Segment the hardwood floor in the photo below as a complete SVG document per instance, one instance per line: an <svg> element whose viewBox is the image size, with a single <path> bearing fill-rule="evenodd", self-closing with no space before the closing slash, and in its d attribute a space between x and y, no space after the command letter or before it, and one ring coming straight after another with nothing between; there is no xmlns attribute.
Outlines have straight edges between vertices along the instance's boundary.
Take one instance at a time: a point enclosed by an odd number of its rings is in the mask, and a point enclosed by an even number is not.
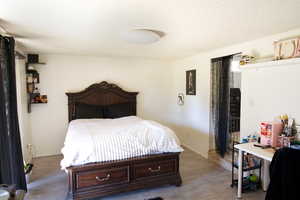
<svg viewBox="0 0 300 200"><path fill-rule="evenodd" d="M100 198L103 200L142 200L159 196L167 200L231 200L236 198L236 189L232 189L230 186L231 176L230 172L220 167L214 163L189 150L185 150L181 155L180 168L183 182L181 187L167 186L154 189L141 190ZM28 200L65 200L67 195L67 174L63 171L61 171L59 163L63 156L52 156L48 157L38 158L33 161L35 165L32 176L32 180L29 186L29 191L25 199ZM243 194L243 200L263 200L265 193L261 191Z"/></svg>

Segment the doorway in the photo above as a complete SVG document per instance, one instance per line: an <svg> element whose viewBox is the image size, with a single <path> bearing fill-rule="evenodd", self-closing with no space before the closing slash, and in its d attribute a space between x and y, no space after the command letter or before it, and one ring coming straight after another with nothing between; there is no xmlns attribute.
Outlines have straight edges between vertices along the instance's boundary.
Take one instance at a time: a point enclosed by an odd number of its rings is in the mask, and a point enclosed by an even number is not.
<svg viewBox="0 0 300 200"><path fill-rule="evenodd" d="M222 157L226 156L225 155L231 148L233 140L239 140L240 120L241 82L241 74L239 70L239 63L241 54L232 55L223 57L215 58L211 60L211 76L210 115L210 150L214 150Z"/></svg>

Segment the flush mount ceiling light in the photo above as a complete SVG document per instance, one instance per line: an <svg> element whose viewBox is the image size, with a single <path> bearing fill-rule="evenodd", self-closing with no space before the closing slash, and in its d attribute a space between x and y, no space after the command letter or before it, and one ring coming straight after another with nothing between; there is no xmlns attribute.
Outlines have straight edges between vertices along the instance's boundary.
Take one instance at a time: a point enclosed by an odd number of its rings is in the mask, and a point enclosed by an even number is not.
<svg viewBox="0 0 300 200"><path fill-rule="evenodd" d="M157 30L147 29L135 29L122 33L122 38L128 42L138 44L149 44L154 43L158 41L164 36L165 36L165 33L162 32Z"/></svg>

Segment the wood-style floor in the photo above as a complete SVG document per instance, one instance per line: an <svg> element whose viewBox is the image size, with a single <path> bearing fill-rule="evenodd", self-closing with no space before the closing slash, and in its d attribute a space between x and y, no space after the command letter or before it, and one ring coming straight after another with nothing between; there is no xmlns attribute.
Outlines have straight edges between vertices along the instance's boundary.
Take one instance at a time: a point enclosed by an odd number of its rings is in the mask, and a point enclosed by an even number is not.
<svg viewBox="0 0 300 200"><path fill-rule="evenodd" d="M101 198L103 200L142 200L159 196L164 198L164 200L231 200L236 199L236 189L230 188L231 173L197 154L189 150L185 150L182 154L181 158L180 167L183 183L181 187L167 186L161 188L155 189L142 190ZM34 162L35 166L33 171L31 183L29 185L29 191L25 199L28 200L65 200L67 193L67 176L65 172L60 170L60 166L59 163L62 157L60 156L52 156L35 159ZM265 193L261 191L244 194L243 199L246 200L263 200Z"/></svg>

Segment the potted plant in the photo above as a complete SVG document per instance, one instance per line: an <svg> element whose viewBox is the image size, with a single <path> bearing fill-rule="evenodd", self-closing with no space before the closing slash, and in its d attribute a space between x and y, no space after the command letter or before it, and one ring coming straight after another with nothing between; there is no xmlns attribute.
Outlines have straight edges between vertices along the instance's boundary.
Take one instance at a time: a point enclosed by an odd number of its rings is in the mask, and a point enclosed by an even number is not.
<svg viewBox="0 0 300 200"><path fill-rule="evenodd" d="M26 163L24 160L24 169L26 180L27 185L30 181L30 176L32 172L33 166L35 166L31 163Z"/></svg>

